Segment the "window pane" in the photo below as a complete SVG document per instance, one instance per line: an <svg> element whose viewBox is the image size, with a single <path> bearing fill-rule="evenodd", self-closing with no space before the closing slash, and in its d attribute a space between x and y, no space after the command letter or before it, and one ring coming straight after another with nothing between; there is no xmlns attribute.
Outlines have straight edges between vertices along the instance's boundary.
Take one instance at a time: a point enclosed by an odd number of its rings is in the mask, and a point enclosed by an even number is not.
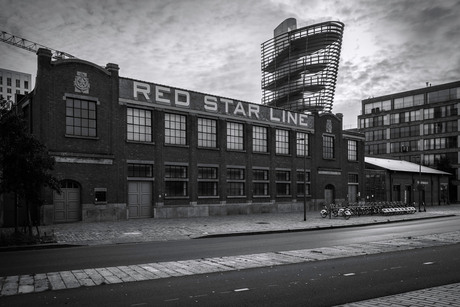
<svg viewBox="0 0 460 307"><path fill-rule="evenodd" d="M198 118L198 146L201 147L216 148L217 146L217 122L216 120L210 119Z"/></svg>
<svg viewBox="0 0 460 307"><path fill-rule="evenodd" d="M244 150L244 142L243 131L244 127L242 123L237 123L227 122L227 149L234 150Z"/></svg>
<svg viewBox="0 0 460 307"><path fill-rule="evenodd" d="M187 145L186 134L186 116L177 114L173 114L165 113L165 144L183 145Z"/></svg>
<svg viewBox="0 0 460 307"><path fill-rule="evenodd" d="M267 128L265 127L253 126L253 151L256 152L264 152L264 153L268 152L268 151Z"/></svg>
<svg viewBox="0 0 460 307"><path fill-rule="evenodd" d="M66 134L80 136L96 136L96 102L92 101L88 101L68 98L66 101ZM89 111L90 109L95 111Z"/></svg>
<svg viewBox="0 0 460 307"><path fill-rule="evenodd" d="M151 114L150 110L135 109L131 108L127 108L127 139L130 140L137 141L152 142L152 129L150 121L145 120L147 117L150 118Z"/></svg>
<svg viewBox="0 0 460 307"><path fill-rule="evenodd" d="M276 153L279 154L288 154L290 153L289 148L289 131L285 130L281 130L277 129L276 132Z"/></svg>

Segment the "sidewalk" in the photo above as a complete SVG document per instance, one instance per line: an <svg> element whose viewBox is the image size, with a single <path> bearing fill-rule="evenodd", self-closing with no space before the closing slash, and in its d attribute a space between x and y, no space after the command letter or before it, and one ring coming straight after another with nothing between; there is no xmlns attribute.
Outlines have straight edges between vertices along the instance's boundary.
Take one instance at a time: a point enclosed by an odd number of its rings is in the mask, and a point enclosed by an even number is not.
<svg viewBox="0 0 460 307"><path fill-rule="evenodd" d="M384 216L380 215L352 217L348 220L340 217L332 218L321 218L319 212L307 212L307 220L303 221L303 212L294 213L241 215L206 217L177 219L143 219L112 222L82 223L59 224L41 227L41 233L49 235L54 234L58 244L93 245L112 244L190 239L208 236L231 235L254 233L297 231L325 228L352 226L418 219L431 218L455 214L460 214L460 205L427 207L427 212L417 212L413 214L394 215Z"/></svg>
<svg viewBox="0 0 460 307"><path fill-rule="evenodd" d="M67 271L15 276L0 277L0 297L53 290L70 289L79 287L157 279L197 274L211 273L306 262L361 255L419 248L437 245L456 244L460 243L460 229L454 232L357 244L301 250L271 252L257 254L141 264L136 265ZM54 234L59 244L90 245L189 239L211 236L239 235L247 233L257 233L299 231L324 228L353 226L435 218L460 214L460 205L427 207L427 212L417 212L413 214L386 216L369 216L353 217L348 220L341 218L321 218L318 212L307 212L307 220L303 222L303 213L269 214L158 220L154 219L132 220L116 222L82 223L62 224L42 227L40 231ZM343 306L460 306L460 283L453 284L359 302L351 303Z"/></svg>

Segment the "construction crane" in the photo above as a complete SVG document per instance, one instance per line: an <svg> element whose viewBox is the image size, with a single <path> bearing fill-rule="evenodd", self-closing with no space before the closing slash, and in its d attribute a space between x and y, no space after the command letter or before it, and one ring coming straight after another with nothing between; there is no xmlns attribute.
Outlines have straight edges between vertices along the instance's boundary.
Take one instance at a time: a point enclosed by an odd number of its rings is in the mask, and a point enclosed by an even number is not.
<svg viewBox="0 0 460 307"><path fill-rule="evenodd" d="M1 31L0 41L4 42L11 45L36 53L39 48L44 48L50 50L54 59L65 59L76 58L76 57L67 53L50 48L34 42L28 40L14 35L4 31Z"/></svg>

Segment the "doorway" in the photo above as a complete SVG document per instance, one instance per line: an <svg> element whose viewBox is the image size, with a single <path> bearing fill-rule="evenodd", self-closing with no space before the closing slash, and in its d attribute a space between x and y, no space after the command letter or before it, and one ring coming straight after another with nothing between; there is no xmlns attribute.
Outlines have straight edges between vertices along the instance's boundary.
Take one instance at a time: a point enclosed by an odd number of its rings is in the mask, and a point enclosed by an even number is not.
<svg viewBox="0 0 460 307"><path fill-rule="evenodd" d="M128 202L129 218L148 218L152 217L152 183L147 181L129 181L128 184Z"/></svg>
<svg viewBox="0 0 460 307"><path fill-rule="evenodd" d="M81 219L80 189L80 185L76 182L71 180L64 180L60 182L61 186L61 192L60 194L55 191L53 193L54 217L54 222L58 223L73 222L80 221Z"/></svg>
<svg viewBox="0 0 460 307"><path fill-rule="evenodd" d="M324 192L325 204L330 204L334 202L335 196L335 189L333 185L329 184L325 187Z"/></svg>

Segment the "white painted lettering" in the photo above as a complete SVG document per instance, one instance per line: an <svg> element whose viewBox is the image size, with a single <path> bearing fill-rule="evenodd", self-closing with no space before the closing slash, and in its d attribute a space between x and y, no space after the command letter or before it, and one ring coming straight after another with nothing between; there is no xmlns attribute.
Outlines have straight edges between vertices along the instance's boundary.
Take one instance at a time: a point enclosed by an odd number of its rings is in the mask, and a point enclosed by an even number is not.
<svg viewBox="0 0 460 307"><path fill-rule="evenodd" d="M294 114L288 111L287 114L288 117L287 120L288 125L289 123L293 123L295 126L297 123L298 117L298 113L294 113Z"/></svg>
<svg viewBox="0 0 460 307"><path fill-rule="evenodd" d="M159 102L167 104L171 104L170 100L166 98L164 98L164 94L166 93L170 93L170 88L160 86L156 86L155 91L155 99L158 103Z"/></svg>
<svg viewBox="0 0 460 307"><path fill-rule="evenodd" d="M233 113L234 115L241 114L241 115L246 117L246 113L241 102L238 102L236 107Z"/></svg>
<svg viewBox="0 0 460 307"><path fill-rule="evenodd" d="M150 101L149 95L150 91L150 85L148 84L134 81L133 87L133 91L134 99L138 100L138 93L141 93L147 101Z"/></svg>
<svg viewBox="0 0 460 307"><path fill-rule="evenodd" d="M259 105L249 104L248 116L251 117L253 116L251 115L255 115L256 118L259 119L259 114L260 110Z"/></svg>
<svg viewBox="0 0 460 307"><path fill-rule="evenodd" d="M270 121L280 122L281 120L280 118L276 117L275 118L274 111L276 109L270 108Z"/></svg>
<svg viewBox="0 0 460 307"><path fill-rule="evenodd" d="M187 107L187 108L190 107L190 95L188 92L176 89L175 92L175 104L176 106ZM185 101L181 101L179 100L179 96L185 97Z"/></svg>
<svg viewBox="0 0 460 307"><path fill-rule="evenodd" d="M207 111L213 112L217 112L218 110L217 100L216 97L209 96L205 96L204 99L204 109Z"/></svg>
<svg viewBox="0 0 460 307"><path fill-rule="evenodd" d="M229 105L233 104L233 101L228 99L222 98L219 100L225 104L225 113L227 113L228 115L229 111Z"/></svg>
<svg viewBox="0 0 460 307"><path fill-rule="evenodd" d="M308 127L309 125L309 120L308 122L309 116L305 114L299 114L299 126L303 126Z"/></svg>

